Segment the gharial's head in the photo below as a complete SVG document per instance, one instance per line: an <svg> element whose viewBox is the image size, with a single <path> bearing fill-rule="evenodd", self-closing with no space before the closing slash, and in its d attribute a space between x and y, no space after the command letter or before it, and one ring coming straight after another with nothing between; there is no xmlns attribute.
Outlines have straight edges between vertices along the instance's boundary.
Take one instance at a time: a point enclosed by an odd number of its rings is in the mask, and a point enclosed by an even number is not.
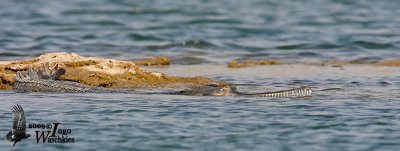
<svg viewBox="0 0 400 151"><path fill-rule="evenodd" d="M216 89L214 90L212 95L215 96L232 96L236 94L236 88L234 84L228 84L220 85L212 84L207 86L213 87Z"/></svg>

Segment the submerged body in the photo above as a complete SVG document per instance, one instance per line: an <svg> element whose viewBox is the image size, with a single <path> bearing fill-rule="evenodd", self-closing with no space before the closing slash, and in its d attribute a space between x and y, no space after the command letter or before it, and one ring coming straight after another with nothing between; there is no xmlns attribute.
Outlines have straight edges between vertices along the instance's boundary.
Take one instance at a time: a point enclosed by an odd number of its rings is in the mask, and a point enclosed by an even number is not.
<svg viewBox="0 0 400 151"><path fill-rule="evenodd" d="M28 71L24 71L18 72L15 78L14 89L15 92L46 92L69 93L99 92L116 92L127 93L125 92L133 93L133 91L127 91L111 89L87 85L75 82L58 80L59 76L63 75L65 73L65 69L59 68L57 64L55 67L51 68L47 65L46 65L40 69L34 70L36 69L29 68ZM162 94L180 95L201 96L241 96L264 97L310 97L312 92L311 88L303 86L295 89L271 92L259 93L246 93L238 92L234 84L230 84L221 86L217 85L208 85L194 88L177 92L167 92ZM149 94L156 94L154 93L146 93Z"/></svg>
<svg viewBox="0 0 400 151"><path fill-rule="evenodd" d="M236 86L233 84L230 84L222 86L214 85L210 85L194 88L195 89L185 90L178 93L178 94L182 95L201 96L240 96L261 97L310 97L312 92L310 87L302 86L298 88L287 90L277 91L258 93L246 93L238 92Z"/></svg>

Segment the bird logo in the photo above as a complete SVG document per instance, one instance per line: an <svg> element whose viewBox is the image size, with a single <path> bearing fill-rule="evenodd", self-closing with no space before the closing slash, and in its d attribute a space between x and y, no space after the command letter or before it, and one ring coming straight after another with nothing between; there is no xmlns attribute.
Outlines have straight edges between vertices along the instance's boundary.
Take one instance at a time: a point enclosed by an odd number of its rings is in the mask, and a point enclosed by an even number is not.
<svg viewBox="0 0 400 151"><path fill-rule="evenodd" d="M26 134L26 122L23 108L19 105L18 104L12 107L13 117L13 121L12 130L7 133L5 139L11 142L14 142L13 146L14 148L15 144L23 139L27 138L31 135L30 134Z"/></svg>

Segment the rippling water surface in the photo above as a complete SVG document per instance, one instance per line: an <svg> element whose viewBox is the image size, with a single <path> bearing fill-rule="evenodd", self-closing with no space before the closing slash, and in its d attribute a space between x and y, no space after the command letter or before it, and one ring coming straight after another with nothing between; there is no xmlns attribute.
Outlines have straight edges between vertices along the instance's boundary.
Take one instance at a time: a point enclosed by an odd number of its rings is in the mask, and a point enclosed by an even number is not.
<svg viewBox="0 0 400 151"><path fill-rule="evenodd" d="M296 75L291 74L293 68L307 69L302 65L292 65L249 68L234 70L218 66L192 66L171 67L166 69L153 69L171 74L197 75L199 74L216 79L220 79L241 84L238 91L260 91L284 89L301 85L311 86L314 91L312 98L259 98L237 97L212 97L161 95L142 95L113 93L109 94L75 94L15 93L8 91L0 91L2 104L0 107L1 133L2 137L10 130L12 117L10 107L18 103L24 107L28 124L35 123L62 122L61 128L67 128L73 131L67 136L76 138L76 144L35 144L35 129L28 129L32 137L17 144L15 150L22 150L29 148L36 150L147 150L189 150L193 149L204 150L323 150L398 150L400 139L400 115L399 72L397 68L346 67L342 68L311 67L310 71L324 71L319 75L311 76L307 73L301 72ZM206 73L190 72L193 68L197 70L214 68L215 70ZM2 140L0 144L0 148L11 148L12 143ZM260 75L263 70L272 71L284 70L274 76L275 73ZM373 71L367 73L362 68ZM359 77L354 71L362 73Z"/></svg>
<svg viewBox="0 0 400 151"><path fill-rule="evenodd" d="M400 0L359 0L355 1L341 0L153 0L140 1L120 0L50 0L3 0L0 5L0 60L12 60L30 58L47 52L60 51L75 52L82 55L128 60L157 55L172 57L173 66L166 68L149 69L181 76L203 76L240 84L239 91L259 91L284 89L305 85L312 86L315 95L308 99L284 99L232 97L205 97L158 95L106 94L48 94L44 93L16 94L9 91L0 91L0 137L4 136L10 130L12 117L10 107L17 103L24 107L28 124L35 123L62 122L61 126L73 130L69 137L75 137L76 144L36 144L34 135L18 143L14 150L92 150L235 150L396 150L400 149L400 70L395 67L315 67L296 65L234 69L227 69L222 66L232 59L254 58L259 59L278 59L288 62L295 62L322 60L350 60L359 59L369 61L400 58ZM0 148L10 149L12 144L2 139ZM28 129L29 134L35 134L34 129Z"/></svg>
<svg viewBox="0 0 400 151"><path fill-rule="evenodd" d="M260 56L265 57L290 59L298 61L304 59L354 59L368 57L383 59L400 57L400 53L394 53L400 48L400 10L400 1L394 0L377 1L369 0L348 1L344 0L287 0L283 1L271 0L215 0L154 0L140 1L118 0L90 0L82 1L78 0L60 1L37 0L33 1L23 0L4 0L0 6L0 45L1 59L10 59L40 55L47 51L69 51L92 56L111 56L115 58L127 59L150 55L182 56L189 55L197 55L205 58L213 62L224 62L219 58L224 55L228 59L244 57L249 58Z"/></svg>

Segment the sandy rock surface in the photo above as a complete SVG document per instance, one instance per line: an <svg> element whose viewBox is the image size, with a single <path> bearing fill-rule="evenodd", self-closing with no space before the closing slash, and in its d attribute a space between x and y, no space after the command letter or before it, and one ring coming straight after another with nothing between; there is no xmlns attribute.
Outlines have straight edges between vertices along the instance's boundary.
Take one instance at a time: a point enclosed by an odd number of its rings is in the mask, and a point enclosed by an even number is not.
<svg viewBox="0 0 400 151"><path fill-rule="evenodd" d="M34 68L40 67L47 63L51 65L59 64L66 69L66 73L60 77L60 80L67 80L97 86L112 88L127 88L150 87L175 87L180 86L188 87L202 85L212 83L224 83L220 81L215 81L202 77L177 77L169 76L159 72L148 71L139 67L133 62L91 57L84 57L75 53L57 52L40 55L39 57L26 60L12 61L4 61L0 62L0 89L12 89L14 81L13 78L17 72L27 70L31 66Z"/></svg>

